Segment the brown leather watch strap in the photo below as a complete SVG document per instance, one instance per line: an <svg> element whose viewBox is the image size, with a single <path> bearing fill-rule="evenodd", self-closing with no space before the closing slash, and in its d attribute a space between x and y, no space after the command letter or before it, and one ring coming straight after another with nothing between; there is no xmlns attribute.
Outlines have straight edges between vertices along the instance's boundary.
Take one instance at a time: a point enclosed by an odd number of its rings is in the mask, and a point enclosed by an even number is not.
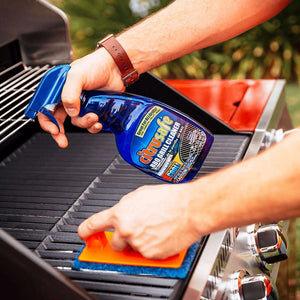
<svg viewBox="0 0 300 300"><path fill-rule="evenodd" d="M96 49L103 47L107 50L114 60L120 71L122 79L124 83L125 87L127 87L135 82L139 79L139 75L138 73L134 68L127 54L123 48L117 40L112 34L110 34L103 39L97 43L97 45Z"/></svg>

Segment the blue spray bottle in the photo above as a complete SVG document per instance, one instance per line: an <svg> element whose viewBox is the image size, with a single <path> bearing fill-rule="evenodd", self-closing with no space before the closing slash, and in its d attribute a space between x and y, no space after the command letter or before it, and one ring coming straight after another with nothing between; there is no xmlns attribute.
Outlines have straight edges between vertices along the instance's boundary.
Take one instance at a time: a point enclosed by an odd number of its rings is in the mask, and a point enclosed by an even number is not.
<svg viewBox="0 0 300 300"><path fill-rule="evenodd" d="M199 124L192 120L187 116L171 107L155 100L140 96L124 93L95 91L83 91L81 97L81 104L80 117L90 112L97 114L104 129L110 130L115 134L116 142L119 152L125 161L146 173L167 182L176 183L189 181L196 175L207 155L213 142L213 136ZM25 112L26 117L34 119L37 113L40 112L48 116L53 123L59 128L57 121L50 112L61 100L61 93L70 65L62 65L53 68L45 74Z"/></svg>

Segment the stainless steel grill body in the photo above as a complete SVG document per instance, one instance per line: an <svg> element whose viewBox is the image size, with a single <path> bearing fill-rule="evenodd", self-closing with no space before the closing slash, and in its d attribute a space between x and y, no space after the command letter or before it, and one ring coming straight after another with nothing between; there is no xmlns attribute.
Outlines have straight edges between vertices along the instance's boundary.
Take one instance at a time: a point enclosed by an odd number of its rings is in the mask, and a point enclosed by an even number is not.
<svg viewBox="0 0 300 300"><path fill-rule="evenodd" d="M107 133L92 135L85 133L69 133L70 145L68 149L59 149L47 134L38 133L33 136L16 151L2 161L0 169L0 227L35 252L39 256L77 283L89 291L91 295L104 299L180 299L188 281L164 278L156 278L148 276L132 276L107 272L96 273L72 270L72 261L83 244L76 233L78 224L94 213L115 205L123 195L144 184L159 184L159 181L143 174L123 161L120 157L115 146L114 135ZM248 143L249 137L243 135L239 136L217 135L214 145L201 170L200 175L216 170L240 159L245 147ZM199 242L198 258L201 254L206 238Z"/></svg>
<svg viewBox="0 0 300 300"><path fill-rule="evenodd" d="M125 194L142 185L161 183L155 179L144 174L124 162L117 152L113 135L109 133L91 135L85 132L74 132L69 134L70 146L66 149L59 149L48 134L42 133L24 117L24 110L40 80L50 66L37 67L25 67L23 63L19 62L1 72L1 150L2 160L0 166L0 227L53 267L90 293L88 297L94 296L101 299L181 299L189 281L166 278L158 278L147 276L134 276L104 272L100 273L77 271L72 268L72 262L82 245L76 232L79 224L91 214L112 206ZM198 176L209 173L241 159L250 139L249 135L220 134L215 136L215 143ZM0 275L3 279L4 285L8 287L11 281L18 280L21 290L25 291L23 297L35 297L27 290L28 282L21 278L14 278L15 274L8 276L3 271ZM171 98L181 97L161 82L148 75L144 80L156 85L166 94L171 93ZM207 237L199 240L199 249L195 261L188 277L192 275L193 269L201 256ZM19 139L18 135L27 136L14 151L10 149L11 140ZM40 295L43 289L35 276L30 283L38 291L36 284L40 286ZM54 288L48 295L53 298L59 297ZM11 262L0 269L14 268L15 263ZM160 95L149 95L156 98Z"/></svg>

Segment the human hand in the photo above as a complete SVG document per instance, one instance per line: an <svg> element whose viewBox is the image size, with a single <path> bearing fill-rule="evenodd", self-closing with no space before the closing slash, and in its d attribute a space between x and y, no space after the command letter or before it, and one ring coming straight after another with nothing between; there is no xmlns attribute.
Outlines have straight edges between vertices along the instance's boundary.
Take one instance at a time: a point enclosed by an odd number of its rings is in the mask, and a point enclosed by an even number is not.
<svg viewBox="0 0 300 300"><path fill-rule="evenodd" d="M121 79L120 73L110 54L106 52L105 48L101 48L96 51L84 57L73 62L67 76L65 84L62 91L62 105L57 106L53 114L57 121L60 127L60 133L56 126L50 121L48 117L43 114L39 113L38 118L42 129L50 133L59 146L63 148L67 147L68 143L63 124L67 114L71 117L72 124L81 128L85 128L92 133L97 133L102 129L102 125L98 121L98 115L91 113L89 113L82 117L78 117L80 109L80 97L82 90L87 90L98 89L120 91L124 90L124 85Z"/></svg>
<svg viewBox="0 0 300 300"><path fill-rule="evenodd" d="M187 248L201 237L195 227L193 220L193 211L191 210L189 194L189 184L181 184L177 185L168 185L144 186L124 196L116 206L98 213L85 220L78 228L78 233L81 239L85 240L93 234L113 228L115 232L111 241L111 247L117 251L121 251L129 246L140 253L145 257L151 259L162 259L174 255Z"/></svg>

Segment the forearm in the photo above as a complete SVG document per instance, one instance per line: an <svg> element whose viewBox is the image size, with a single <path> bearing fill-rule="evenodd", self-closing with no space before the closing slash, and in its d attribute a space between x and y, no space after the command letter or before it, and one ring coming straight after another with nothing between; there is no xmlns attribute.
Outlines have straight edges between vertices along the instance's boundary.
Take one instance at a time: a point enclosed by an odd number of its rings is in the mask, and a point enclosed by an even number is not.
<svg viewBox="0 0 300 300"><path fill-rule="evenodd" d="M298 156L300 145L300 132L296 132L285 138L284 141L257 156L208 176L192 183L191 188L193 195L193 199L191 209L194 213L194 223L200 235L235 226L241 226L258 222L269 222L296 217L300 215L300 163ZM199 202L199 194L201 198Z"/></svg>
<svg viewBox="0 0 300 300"><path fill-rule="evenodd" d="M254 0L250 1L240 0L177 0L165 8L119 35L118 39L125 49L139 73L142 73L162 64L196 50L210 46L234 37L267 20L281 11L291 0Z"/></svg>

